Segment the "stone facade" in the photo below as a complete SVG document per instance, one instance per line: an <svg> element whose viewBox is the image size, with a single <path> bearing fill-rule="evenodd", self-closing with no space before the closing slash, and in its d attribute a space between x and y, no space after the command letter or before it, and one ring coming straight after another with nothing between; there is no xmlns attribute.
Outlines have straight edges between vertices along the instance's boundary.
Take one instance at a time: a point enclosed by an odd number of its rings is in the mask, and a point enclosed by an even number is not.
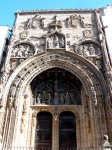
<svg viewBox="0 0 112 150"><path fill-rule="evenodd" d="M74 114L76 122L75 129L76 127L76 144L77 149L98 149L102 144L103 135L108 135L110 140L112 137L112 100L111 102L112 94L112 77L110 61L108 55L105 38L99 14L100 10L57 10L51 11L42 11L18 12L15 14L16 18L12 33L5 63L1 70L0 91L1 91L0 100L1 109L0 110L0 138L1 146L35 147L36 143L36 136L37 120L39 112L49 112L52 116L52 140L51 145L52 149L60 149L60 142L59 138L60 134L59 124L60 120L60 115L64 112L71 112ZM38 94L36 90L33 86L33 84L40 81L39 76L44 72L49 76L49 71L54 72L56 68L58 72L54 74L56 77L64 78L64 72L67 74L65 79L72 81L75 87L72 91L73 95L75 90L80 95L77 99L77 93L74 97L69 91L69 97L67 92L69 88L63 92L63 88L59 91L58 78L53 82L54 86L54 91L53 95L48 94L46 99L42 100L41 96L46 90L37 89L40 93ZM77 100L82 99L79 103L75 101L75 97ZM63 77L61 75L61 70L63 73ZM76 79L68 79L72 77ZM66 97L62 96L66 93ZM67 75L71 75L68 78Z"/></svg>

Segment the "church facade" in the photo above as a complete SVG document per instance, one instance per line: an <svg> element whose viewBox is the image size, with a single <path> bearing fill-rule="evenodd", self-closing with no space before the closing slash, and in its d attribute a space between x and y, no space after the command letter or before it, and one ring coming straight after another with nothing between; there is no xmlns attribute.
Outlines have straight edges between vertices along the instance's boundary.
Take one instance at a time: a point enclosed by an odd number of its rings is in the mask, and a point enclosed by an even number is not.
<svg viewBox="0 0 112 150"><path fill-rule="evenodd" d="M111 66L106 43L105 35L100 17L100 10L74 10L49 10L19 12L15 13L15 20L11 38L8 47L6 59L4 65L2 66L1 73L0 118L0 136L1 146L6 147L27 147L38 150L50 149L55 150L63 149L64 150L69 149L74 150L85 149L97 149L102 146L103 140L103 135L108 135L110 140L112 137L112 99Z"/></svg>

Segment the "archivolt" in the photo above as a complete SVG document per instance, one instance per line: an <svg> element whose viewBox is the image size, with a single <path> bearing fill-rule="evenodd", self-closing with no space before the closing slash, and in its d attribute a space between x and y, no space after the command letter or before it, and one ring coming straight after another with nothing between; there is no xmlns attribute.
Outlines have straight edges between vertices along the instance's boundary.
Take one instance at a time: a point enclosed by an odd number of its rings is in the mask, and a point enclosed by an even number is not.
<svg viewBox="0 0 112 150"><path fill-rule="evenodd" d="M19 76L20 80L18 84L16 86L15 96L17 101L18 97L22 95L25 89L26 85L30 84L33 79L40 73L46 70L51 68L56 67L62 68L69 71L78 77L79 79L82 83L85 89L87 95L91 98L92 98L91 86L93 86L97 84L102 84L102 90L104 94L106 93L105 86L104 87L105 83L104 80L101 75L98 71L92 64L88 64L88 61L84 60L84 63L81 57L68 52L64 53L46 53L39 56L34 57L27 60L17 68L13 74L11 76L6 86L6 92L3 99L6 100L8 95L11 91L10 89L13 84L14 86L14 83ZM98 90L96 89L95 89L96 91ZM95 78L96 76L96 80Z"/></svg>

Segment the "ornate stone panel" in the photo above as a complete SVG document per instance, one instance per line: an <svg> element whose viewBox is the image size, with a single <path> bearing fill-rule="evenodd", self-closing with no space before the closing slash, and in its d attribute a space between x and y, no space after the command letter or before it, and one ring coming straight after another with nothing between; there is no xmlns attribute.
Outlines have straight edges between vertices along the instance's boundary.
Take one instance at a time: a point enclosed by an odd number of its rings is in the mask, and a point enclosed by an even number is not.
<svg viewBox="0 0 112 150"><path fill-rule="evenodd" d="M35 136L36 119L37 113L46 111L51 113L53 118L53 138L52 149L59 149L59 128L59 116L62 112L67 111L73 112L76 116L77 148L78 149L86 148L90 150L93 146L96 150L96 143L101 144L101 137L103 133L107 133L106 121L109 123L109 131L112 123L111 118L111 101L110 103L111 96L108 90L109 88L111 90L110 82L111 78L110 67L104 65L105 61L107 64L106 46L103 33L101 27L99 24L98 17L93 10L80 11L74 10L65 11L65 10L60 11L56 10L57 11L37 11L16 13L17 17L10 41L6 62L1 72L2 77L0 79L0 90L4 94L0 94L0 100L2 100L3 109L8 111L6 113L2 113L0 120L2 123L1 127L4 131L3 133L0 128L0 137L3 134L4 145L26 146L34 146ZM79 80L81 84L80 92L75 88L71 88L72 86L66 82L59 84L55 78L52 79L53 86L51 85L51 81L38 84L39 86L32 93L31 84L33 81L37 82L35 77L41 77L41 74L50 70L55 70L57 67L59 71L63 70L71 75L67 74L69 78L75 77L78 79L73 81L75 82ZM61 79L66 79L68 81L63 72ZM68 90L59 90L63 89L68 86ZM105 99L109 101L107 106ZM81 101L78 101L79 97L81 97ZM107 114L104 109L108 109ZM48 73L44 75L48 77ZM56 73L52 76L56 77ZM38 78L38 82L42 81ZM28 91L26 87L30 87ZM75 95L79 92L79 96ZM50 90L45 91L46 88ZM108 83L108 88L106 83ZM106 117L108 113L108 117Z"/></svg>

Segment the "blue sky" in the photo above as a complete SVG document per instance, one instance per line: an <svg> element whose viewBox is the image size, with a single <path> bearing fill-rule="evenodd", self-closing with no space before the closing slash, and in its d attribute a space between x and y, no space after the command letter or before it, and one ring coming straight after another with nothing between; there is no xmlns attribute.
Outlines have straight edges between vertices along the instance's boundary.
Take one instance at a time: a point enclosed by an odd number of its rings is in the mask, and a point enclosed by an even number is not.
<svg viewBox="0 0 112 150"><path fill-rule="evenodd" d="M0 25L9 25L11 27L13 26L14 20L14 13L18 10L34 10L39 9L37 10L44 9L59 9L64 8L62 9L71 8L79 8L77 9L84 8L95 8L104 7L108 4L112 4L112 0L0 0Z"/></svg>

